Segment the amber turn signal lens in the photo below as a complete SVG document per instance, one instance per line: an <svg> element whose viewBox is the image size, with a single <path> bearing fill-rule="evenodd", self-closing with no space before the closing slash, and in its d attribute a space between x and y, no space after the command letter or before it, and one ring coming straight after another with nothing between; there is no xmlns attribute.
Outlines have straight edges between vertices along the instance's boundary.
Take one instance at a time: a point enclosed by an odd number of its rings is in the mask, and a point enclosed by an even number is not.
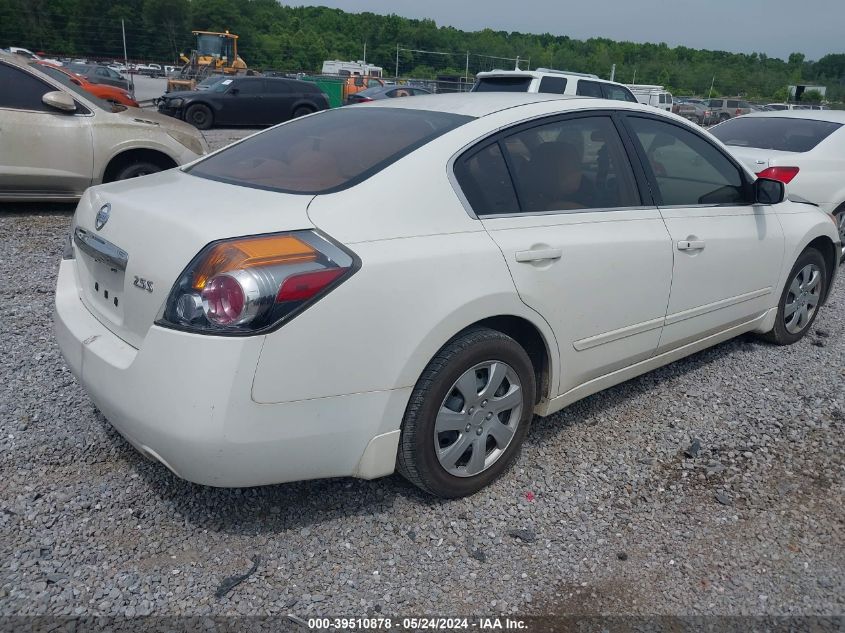
<svg viewBox="0 0 845 633"><path fill-rule="evenodd" d="M202 291L209 279L221 273L234 270L262 266L313 261L318 257L315 249L301 240L291 235L247 238L220 243L212 248L205 259L195 272L192 285L195 290Z"/></svg>

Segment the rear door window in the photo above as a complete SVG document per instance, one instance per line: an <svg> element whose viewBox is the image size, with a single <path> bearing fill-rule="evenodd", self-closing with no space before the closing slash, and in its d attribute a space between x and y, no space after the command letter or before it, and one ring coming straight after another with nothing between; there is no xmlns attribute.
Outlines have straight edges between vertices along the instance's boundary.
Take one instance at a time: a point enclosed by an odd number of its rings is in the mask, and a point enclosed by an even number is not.
<svg viewBox="0 0 845 633"><path fill-rule="evenodd" d="M253 136L201 161L185 171L195 176L248 187L292 193L317 194L342 190L363 181L423 145L471 120L468 116L422 110L395 108L340 108L289 122Z"/></svg>
<svg viewBox="0 0 845 633"><path fill-rule="evenodd" d="M528 92L533 77L527 76L525 77L485 77L478 80L473 88L473 92Z"/></svg>
<svg viewBox="0 0 845 633"><path fill-rule="evenodd" d="M540 93L565 94L567 79L563 77L544 76L541 80L539 90Z"/></svg>
<svg viewBox="0 0 845 633"><path fill-rule="evenodd" d="M522 211L529 213L583 209L596 209L638 206L641 202L629 161L615 127L609 116L593 116L561 120L529 128L505 138L503 144L507 154Z"/></svg>
<svg viewBox="0 0 845 633"><path fill-rule="evenodd" d="M739 107L739 101L733 100L728 100L727 103L727 108L731 109L735 109Z"/></svg>
<svg viewBox="0 0 845 633"><path fill-rule="evenodd" d="M726 145L792 152L806 152L811 150L833 133L841 128L842 124L833 122L781 117L750 117L733 118L711 129L711 133Z"/></svg>
<svg viewBox="0 0 845 633"><path fill-rule="evenodd" d="M600 83L586 80L579 80L577 86L576 94L578 95L591 97L602 98L603 97Z"/></svg>

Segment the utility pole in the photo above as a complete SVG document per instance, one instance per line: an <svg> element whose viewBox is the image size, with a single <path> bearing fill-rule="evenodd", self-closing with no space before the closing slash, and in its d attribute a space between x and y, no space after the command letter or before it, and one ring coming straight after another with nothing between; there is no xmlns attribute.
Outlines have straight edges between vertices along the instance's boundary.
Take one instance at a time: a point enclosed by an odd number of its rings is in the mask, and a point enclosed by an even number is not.
<svg viewBox="0 0 845 633"><path fill-rule="evenodd" d="M399 45L397 42L396 55L395 77L398 81L399 67Z"/></svg>
<svg viewBox="0 0 845 633"><path fill-rule="evenodd" d="M469 58L470 54L468 50L466 53L466 63L464 80L464 84L468 83L469 65ZM461 92L462 90L463 92L463 86L462 88Z"/></svg>
<svg viewBox="0 0 845 633"><path fill-rule="evenodd" d="M365 66L366 64L366 55L367 43L365 40L364 44L363 53L363 62Z"/></svg>
<svg viewBox="0 0 845 633"><path fill-rule="evenodd" d="M636 76L637 70L635 67L633 74L632 85L635 85L636 83Z"/></svg>
<svg viewBox="0 0 845 633"><path fill-rule="evenodd" d="M711 99L715 81L715 74L711 82L711 86L708 95L708 99Z"/></svg>
<svg viewBox="0 0 845 633"><path fill-rule="evenodd" d="M615 62L612 66L610 77L610 81L614 81L615 77L616 65Z"/></svg>
<svg viewBox="0 0 845 633"><path fill-rule="evenodd" d="M124 64L126 68L126 72L129 74L133 95L134 93L134 74L129 72L128 58L126 42L125 29L125 24L124 19L121 19L122 34L124 53Z"/></svg>

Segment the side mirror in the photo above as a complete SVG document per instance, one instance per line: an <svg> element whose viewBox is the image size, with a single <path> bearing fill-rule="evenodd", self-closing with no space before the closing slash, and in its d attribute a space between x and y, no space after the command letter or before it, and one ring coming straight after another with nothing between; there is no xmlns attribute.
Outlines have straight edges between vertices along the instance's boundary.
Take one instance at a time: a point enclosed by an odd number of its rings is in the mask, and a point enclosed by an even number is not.
<svg viewBox="0 0 845 633"><path fill-rule="evenodd" d="M776 180L764 178L759 178L753 182L754 200L756 204L771 205L778 204L784 201L785 197L785 185L781 182Z"/></svg>
<svg viewBox="0 0 845 633"><path fill-rule="evenodd" d="M66 112L76 112L76 104L71 96L62 91L52 91L45 93L42 97L42 102L49 107Z"/></svg>

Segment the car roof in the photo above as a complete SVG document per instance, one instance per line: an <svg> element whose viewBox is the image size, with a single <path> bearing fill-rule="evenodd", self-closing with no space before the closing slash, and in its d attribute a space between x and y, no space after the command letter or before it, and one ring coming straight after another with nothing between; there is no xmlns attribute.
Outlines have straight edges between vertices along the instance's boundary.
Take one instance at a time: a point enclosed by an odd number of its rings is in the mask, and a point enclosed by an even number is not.
<svg viewBox="0 0 845 633"><path fill-rule="evenodd" d="M845 111L829 110L784 110L782 111L767 111L755 112L744 116L743 118L758 118L762 117L769 118L788 118L814 120L845 124Z"/></svg>
<svg viewBox="0 0 845 633"><path fill-rule="evenodd" d="M598 99L590 97L544 93L478 92L434 94L417 96L412 99L391 99L366 103L353 107L380 107L428 110L464 115L479 118L507 109L543 102L556 101L560 103L561 110L577 109L587 102L591 102L616 109L628 109L652 112L655 108L632 102Z"/></svg>

